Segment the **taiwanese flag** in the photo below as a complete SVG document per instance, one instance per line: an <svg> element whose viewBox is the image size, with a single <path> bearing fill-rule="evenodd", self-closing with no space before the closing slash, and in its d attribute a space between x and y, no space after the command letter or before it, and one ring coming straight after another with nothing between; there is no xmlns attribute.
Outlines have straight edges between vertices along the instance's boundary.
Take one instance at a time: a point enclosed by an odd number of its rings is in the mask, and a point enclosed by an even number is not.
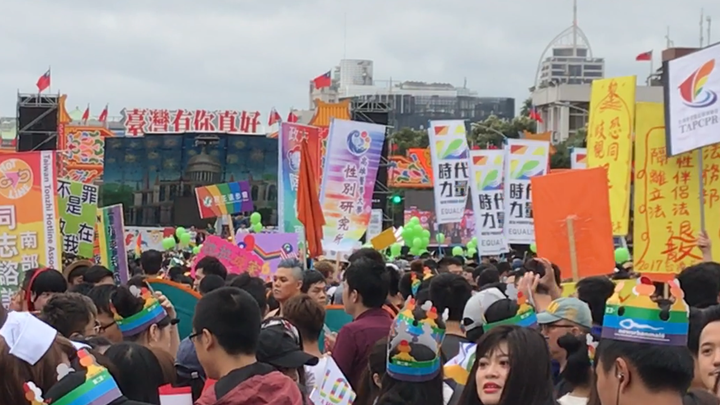
<svg viewBox="0 0 720 405"><path fill-rule="evenodd" d="M540 123L543 123L543 121L540 115L537 111L535 107L532 107L529 112L529 118L530 118Z"/></svg>
<svg viewBox="0 0 720 405"><path fill-rule="evenodd" d="M87 122L89 119L90 113L90 109L89 105L88 105L82 116L81 120L85 122Z"/></svg>
<svg viewBox="0 0 720 405"><path fill-rule="evenodd" d="M651 61L652 59L652 51L648 51L640 54L636 56L636 61Z"/></svg>
<svg viewBox="0 0 720 405"><path fill-rule="evenodd" d="M332 86L331 85L331 71L329 71L313 79L314 86L316 89L320 89L328 87Z"/></svg>
<svg viewBox="0 0 720 405"><path fill-rule="evenodd" d="M38 92L41 92L50 87L51 83L51 72L49 68L48 71L45 73L37 80L36 85L38 89Z"/></svg>
<svg viewBox="0 0 720 405"><path fill-rule="evenodd" d="M99 122L106 122L108 117L108 106L107 103L104 109L99 116L98 119Z"/></svg>
<svg viewBox="0 0 720 405"><path fill-rule="evenodd" d="M290 111L287 118L287 122L292 123L296 123L298 122L298 118L297 115L294 114L293 111Z"/></svg>

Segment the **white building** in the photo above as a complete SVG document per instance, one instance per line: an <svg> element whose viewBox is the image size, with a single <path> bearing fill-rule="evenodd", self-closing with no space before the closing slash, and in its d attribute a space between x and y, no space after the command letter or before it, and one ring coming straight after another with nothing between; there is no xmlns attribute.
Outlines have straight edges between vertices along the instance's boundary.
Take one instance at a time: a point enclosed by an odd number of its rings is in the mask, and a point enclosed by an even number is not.
<svg viewBox="0 0 720 405"><path fill-rule="evenodd" d="M543 122L538 124L537 133L553 131L553 143L561 142L576 133L578 129L585 128L588 121L588 114L591 90L591 84L574 85L566 84L558 84L535 90L532 94L532 101ZM636 90L636 102L663 102L663 86L638 86Z"/></svg>
<svg viewBox="0 0 720 405"><path fill-rule="evenodd" d="M535 83L531 90L532 101L543 122L538 124L537 133L549 131L553 131L553 142L561 142L587 125L592 80L605 78L605 58L594 57L588 38L577 23L577 0L573 5L573 24L560 33L547 45L538 62ZM663 102L662 86L638 86L636 93L636 102Z"/></svg>

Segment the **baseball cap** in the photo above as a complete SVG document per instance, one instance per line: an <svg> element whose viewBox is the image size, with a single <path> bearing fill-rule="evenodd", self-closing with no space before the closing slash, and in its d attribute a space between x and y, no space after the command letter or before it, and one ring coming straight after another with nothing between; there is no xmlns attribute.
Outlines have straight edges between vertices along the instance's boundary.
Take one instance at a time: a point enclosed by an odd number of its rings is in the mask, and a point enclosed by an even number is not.
<svg viewBox="0 0 720 405"><path fill-rule="evenodd" d="M487 308L496 302L503 299L507 299L507 297L499 288L489 288L478 292L471 297L467 302L463 314L463 325L465 326L465 330L468 331L478 327L482 327L484 323L484 315Z"/></svg>
<svg viewBox="0 0 720 405"><path fill-rule="evenodd" d="M282 318L274 317L266 320L262 323L257 350L256 354L258 361L269 364L278 368L291 369L299 368L305 365L315 365L319 362L318 358L307 353L302 350L301 342L299 333L295 327L288 321Z"/></svg>
<svg viewBox="0 0 720 405"><path fill-rule="evenodd" d="M524 264L522 260L517 258L513 260L511 264L512 270L517 270L523 267Z"/></svg>
<svg viewBox="0 0 720 405"><path fill-rule="evenodd" d="M592 328L592 317L590 309L586 303L575 297L562 297L551 302L546 311L537 314L537 320L540 325L553 323L562 320L572 322L587 328Z"/></svg>

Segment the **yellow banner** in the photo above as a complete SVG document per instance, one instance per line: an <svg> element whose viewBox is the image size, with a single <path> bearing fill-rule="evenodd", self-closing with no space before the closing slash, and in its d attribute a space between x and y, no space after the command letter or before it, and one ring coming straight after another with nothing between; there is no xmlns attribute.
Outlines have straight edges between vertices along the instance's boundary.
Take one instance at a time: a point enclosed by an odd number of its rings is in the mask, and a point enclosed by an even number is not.
<svg viewBox="0 0 720 405"><path fill-rule="evenodd" d="M610 207L611 217L614 235L624 236L628 233L631 173L632 145L632 136L635 115L634 108L636 88L636 76L631 76L606 79L594 80L592 84L587 140L587 168L604 167L608 170Z"/></svg>
<svg viewBox="0 0 720 405"><path fill-rule="evenodd" d="M702 254L696 246L697 237L701 229L699 187L698 152L694 151L667 158L663 103L637 103L636 108L635 174L634 219L634 270L643 273L676 274L686 267L702 261ZM717 212L720 202L718 191L720 187L720 154L716 146L703 149L706 202L705 206L707 230L713 246L716 259L719 252L720 238Z"/></svg>

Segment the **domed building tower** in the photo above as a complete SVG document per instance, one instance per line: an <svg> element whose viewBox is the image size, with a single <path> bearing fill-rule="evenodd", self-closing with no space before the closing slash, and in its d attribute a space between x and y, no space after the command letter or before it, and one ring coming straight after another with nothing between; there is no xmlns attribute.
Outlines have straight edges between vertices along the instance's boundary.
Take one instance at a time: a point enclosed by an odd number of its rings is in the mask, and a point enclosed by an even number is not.
<svg viewBox="0 0 720 405"><path fill-rule="evenodd" d="M206 153L206 146L203 146L199 154L195 155L189 159L183 178L184 181L196 185L203 185L216 184L221 182L221 178L222 170L220 162L214 157Z"/></svg>

